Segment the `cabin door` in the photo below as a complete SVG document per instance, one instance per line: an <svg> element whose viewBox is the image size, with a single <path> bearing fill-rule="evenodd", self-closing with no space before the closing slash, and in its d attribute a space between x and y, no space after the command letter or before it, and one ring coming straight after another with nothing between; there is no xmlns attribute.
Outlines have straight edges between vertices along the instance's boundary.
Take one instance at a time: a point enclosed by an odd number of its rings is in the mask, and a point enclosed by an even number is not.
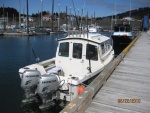
<svg viewBox="0 0 150 113"><path fill-rule="evenodd" d="M76 42L73 42L72 45L72 50L71 48L72 52L71 57L70 61L71 59L70 64L71 74L74 76L79 76L83 75L83 70L84 60L82 54L83 56L83 44L79 42L79 44L76 40Z"/></svg>
<svg viewBox="0 0 150 113"><path fill-rule="evenodd" d="M71 51L70 47L72 45L68 42L62 42L59 44L59 48L57 48L56 59L56 66L60 66L63 70L65 76L69 76L70 74L70 58L71 60L70 55Z"/></svg>

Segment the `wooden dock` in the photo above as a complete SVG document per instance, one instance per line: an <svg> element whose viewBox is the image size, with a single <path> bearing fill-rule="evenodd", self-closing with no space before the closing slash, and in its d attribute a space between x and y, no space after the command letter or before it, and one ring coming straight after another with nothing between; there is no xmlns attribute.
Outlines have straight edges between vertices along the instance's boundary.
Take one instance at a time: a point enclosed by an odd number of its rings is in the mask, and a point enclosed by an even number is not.
<svg viewBox="0 0 150 113"><path fill-rule="evenodd" d="M150 113L150 36L146 33L142 33L141 36L134 45L129 52L117 67L105 84L97 94L93 100L91 104L86 111L86 113L101 113L99 112L106 113L112 113L110 112L120 113L124 112L125 113L140 113L138 112L145 113Z"/></svg>
<svg viewBox="0 0 150 113"><path fill-rule="evenodd" d="M150 113L150 34L146 33L147 32L142 32L140 37L135 39L114 61L110 63L110 65L105 68L99 76L87 87L83 93L82 93L69 104L60 112L63 113L84 113L82 112L89 113Z"/></svg>

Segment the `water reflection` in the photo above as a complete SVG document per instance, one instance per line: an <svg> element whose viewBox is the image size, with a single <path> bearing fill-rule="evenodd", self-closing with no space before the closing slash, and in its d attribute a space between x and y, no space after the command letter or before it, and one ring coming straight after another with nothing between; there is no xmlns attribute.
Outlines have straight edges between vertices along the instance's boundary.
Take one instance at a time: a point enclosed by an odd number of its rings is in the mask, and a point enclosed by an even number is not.
<svg viewBox="0 0 150 113"><path fill-rule="evenodd" d="M39 105L41 104L35 103L31 103L27 104L22 104L21 106L22 110L26 113L59 113L62 109L62 107L57 106L57 105L47 109L41 110L39 109Z"/></svg>
<svg viewBox="0 0 150 113"><path fill-rule="evenodd" d="M40 112L38 108L38 105L34 104L30 106L30 105L27 106L28 110L23 110L21 106L22 106L22 103L21 102L23 98L24 93L20 86L20 78L18 72L19 68L23 67L25 66L36 62L35 59L32 49L32 48L26 36L7 36L9 37L4 36L0 36L0 92L1 90L0 97L0 113L19 113ZM51 58L54 57L55 57L56 48L58 43L57 40L59 38L63 38L66 36L60 34L59 37L57 35L53 35L53 37L49 35L39 35L30 37L30 41L32 45L37 56L38 57L40 58L40 61L46 60Z"/></svg>

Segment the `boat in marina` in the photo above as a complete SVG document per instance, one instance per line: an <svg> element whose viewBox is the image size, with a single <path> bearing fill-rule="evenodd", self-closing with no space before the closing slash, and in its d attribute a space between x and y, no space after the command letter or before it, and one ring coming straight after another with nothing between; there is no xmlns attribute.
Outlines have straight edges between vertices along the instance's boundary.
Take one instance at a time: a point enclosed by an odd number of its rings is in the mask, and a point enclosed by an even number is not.
<svg viewBox="0 0 150 113"><path fill-rule="evenodd" d="M92 24L88 26L88 28L89 30L93 28L95 28L97 31L99 33L103 31L103 28L101 26L94 24ZM86 27L85 28L86 30Z"/></svg>
<svg viewBox="0 0 150 113"><path fill-rule="evenodd" d="M112 35L113 43L114 44L118 44L116 45L121 44L128 44L136 37L133 35L132 26L131 28L130 24L128 24L125 22L122 24L116 24L114 27L114 31Z"/></svg>
<svg viewBox="0 0 150 113"><path fill-rule="evenodd" d="M56 52L56 57L37 63L26 66L19 69L19 73L21 80L21 86L23 89L25 93L25 100L24 98L22 102L24 103L28 103L36 101L39 99L43 102L42 103L39 107L40 109L44 109L53 105L60 103L59 105L62 105L61 101L62 103L63 101L64 107L66 102L68 102L72 101L75 97L81 93L92 80L97 75L103 70L105 66L113 60L114 56L114 51L112 45L112 39L109 37L99 34L95 28L90 28L89 31L91 32L81 31L68 31L68 37L64 38L58 40L58 44Z"/></svg>

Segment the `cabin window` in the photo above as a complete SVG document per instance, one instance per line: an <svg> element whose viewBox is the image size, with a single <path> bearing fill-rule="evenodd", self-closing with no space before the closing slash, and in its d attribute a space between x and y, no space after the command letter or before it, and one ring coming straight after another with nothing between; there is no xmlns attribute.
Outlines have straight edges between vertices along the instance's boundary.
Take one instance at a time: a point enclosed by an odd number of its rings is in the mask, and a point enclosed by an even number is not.
<svg viewBox="0 0 150 113"><path fill-rule="evenodd" d="M86 59L90 59L89 58L92 60L98 60L98 57L97 46L91 45L92 44L87 44L86 51Z"/></svg>
<svg viewBox="0 0 150 113"><path fill-rule="evenodd" d="M65 43L60 43L59 51L58 55L61 56L68 57L69 55L69 42L63 42Z"/></svg>
<svg viewBox="0 0 150 113"><path fill-rule="evenodd" d="M126 30L126 32L130 32L130 27L127 27Z"/></svg>
<svg viewBox="0 0 150 113"><path fill-rule="evenodd" d="M120 28L116 27L115 26L114 31L118 32L116 31L119 31L119 29Z"/></svg>
<svg viewBox="0 0 150 113"><path fill-rule="evenodd" d="M111 46L110 47L111 43L111 40L107 40L106 43L106 51L108 51L109 50Z"/></svg>
<svg viewBox="0 0 150 113"><path fill-rule="evenodd" d="M120 31L124 32L122 31L124 31L124 27L120 27Z"/></svg>
<svg viewBox="0 0 150 113"><path fill-rule="evenodd" d="M103 54L104 54L108 51L110 50L111 46L111 40L110 39L101 44L102 55Z"/></svg>
<svg viewBox="0 0 150 113"><path fill-rule="evenodd" d="M101 44L102 54L106 53L105 52L105 47L104 43Z"/></svg>
<svg viewBox="0 0 150 113"><path fill-rule="evenodd" d="M80 43L73 43L73 58L81 59L82 57L82 44Z"/></svg>

